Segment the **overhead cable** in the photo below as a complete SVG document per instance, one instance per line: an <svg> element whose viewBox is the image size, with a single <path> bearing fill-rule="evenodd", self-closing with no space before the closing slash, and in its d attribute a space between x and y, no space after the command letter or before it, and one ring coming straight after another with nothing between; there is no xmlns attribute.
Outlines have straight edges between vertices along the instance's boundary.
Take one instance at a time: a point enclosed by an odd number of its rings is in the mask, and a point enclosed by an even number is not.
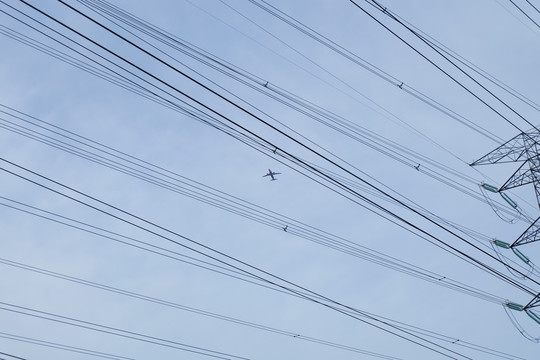
<svg viewBox="0 0 540 360"><path fill-rule="evenodd" d="M120 221L170 242L236 270L249 274L268 284L297 295L307 300L362 322L422 347L453 359L458 359L448 353L471 359L447 348L371 315L365 312L346 305L279 277L234 257L214 249L199 242L121 209L48 178L42 176L32 171L28 171L33 175L72 192L78 196L82 196L96 203L96 205L92 205L71 195L64 194L60 191L4 168L2 170L34 184ZM116 212L129 216L134 220L129 220L120 215L116 215L99 207L105 206ZM160 233L163 231L183 241L179 241ZM152 230L146 226L150 225L157 230ZM183 240L193 245L184 244ZM143 226L136 222L142 222ZM273 280L266 277L270 276Z"/></svg>
<svg viewBox="0 0 540 360"><path fill-rule="evenodd" d="M250 360L250 359L220 352L201 347L186 344L140 333L126 330L109 326L103 325L97 323L60 315L0 301L0 310L50 321L102 333L142 342L183 351L199 355L225 360L231 360L235 359L244 360Z"/></svg>
<svg viewBox="0 0 540 360"><path fill-rule="evenodd" d="M455 63L413 29L408 26L390 12L387 8L383 6L375 0L364 0L367 2L371 1L379 11L398 23L418 38L448 62L455 68L480 87L505 107L524 121L530 126L540 131L537 127L490 90ZM353 0L349 0L353 5L359 9L401 41L407 46L444 74L468 93L474 97L508 123L521 132L524 131L506 116L496 109L485 100L462 83L423 53L375 17L369 12Z"/></svg>
<svg viewBox="0 0 540 360"><path fill-rule="evenodd" d="M0 332L0 338L2 338L25 343L30 344L71 352L95 357L113 360L136 360L136 359L129 357L120 356L98 351L86 349L78 347L43 340L14 334L10 333Z"/></svg>
<svg viewBox="0 0 540 360"><path fill-rule="evenodd" d="M149 76L157 81L181 94L198 105L219 116L243 131L261 141L266 143L271 147L278 150L301 165L341 188L346 190L378 209L403 223L443 244L460 256L479 265L487 271L523 290L522 286L495 269L436 237L418 226L367 198L341 184L331 177L308 165L295 156L272 143L228 117L182 91L118 54L92 39L35 7L24 0L20 1L71 31L97 46L117 58ZM296 144L335 166L384 195L399 203L426 220L483 253L495 261L500 261L497 257L492 255L440 224L419 213L406 204L368 182L337 163L289 135L248 110L242 107L185 73L169 64L152 53L112 30L61 0L60 3L73 10L90 21L169 68L185 78L195 83L219 98L282 135Z"/></svg>

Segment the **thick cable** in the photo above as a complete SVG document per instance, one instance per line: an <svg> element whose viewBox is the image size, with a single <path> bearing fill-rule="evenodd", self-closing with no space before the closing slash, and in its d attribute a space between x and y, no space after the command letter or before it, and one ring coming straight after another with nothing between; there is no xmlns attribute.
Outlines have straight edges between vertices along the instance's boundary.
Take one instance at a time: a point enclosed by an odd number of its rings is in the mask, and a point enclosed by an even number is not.
<svg viewBox="0 0 540 360"><path fill-rule="evenodd" d="M348 0L359 9L383 27L407 46L444 74L468 93L474 97L508 123L521 132L525 132L523 130L482 98L467 87L448 72L434 62L391 29L385 25L353 0ZM429 47L446 60L459 71L489 94L505 107L524 121L529 125L538 131L540 131L537 127L511 107L500 98L465 71L422 37L422 36L395 17L383 6L375 0L364 0L367 2L371 1L381 12L391 18L417 37Z"/></svg>
<svg viewBox="0 0 540 360"><path fill-rule="evenodd" d="M102 333L129 339L142 342L165 347L200 355L225 360L239 359L240 360L250 360L249 358L241 357L207 349L157 337L113 327L99 324L94 322L82 320L71 317L64 316L4 302L0 302L0 310L6 311L63 324Z"/></svg>
<svg viewBox="0 0 540 360"><path fill-rule="evenodd" d="M217 250L203 244L178 233L170 230L95 198L27 169L27 171L46 180L108 207L127 215L139 221L157 228L189 242L202 248L204 250L199 250L136 223L111 213L35 181L13 172L4 168L0 168L4 171L64 197L68 198L80 204L88 207L123 222L189 250L237 270L245 272L254 276L262 281L297 295L305 299L348 316L398 337L435 352L450 358L455 358L431 347L430 345L440 348L463 357L471 359L461 354L457 353L429 340L423 338L408 331L398 327L376 317L368 315L366 312L358 310L300 286ZM268 279L263 276L257 275L237 265L232 264L215 256L218 255L259 272L266 276L270 276L280 281L299 289L297 290ZM383 326L391 327L392 329L401 331L404 335L388 329ZM2 161L7 162L17 167L21 167L2 158ZM364 318L374 321L381 325L370 322ZM208 250L215 254L211 255L205 252ZM429 344L429 345L419 342L420 340ZM414 340L409 337L412 337L419 340ZM305 291L307 295L301 293Z"/></svg>
<svg viewBox="0 0 540 360"><path fill-rule="evenodd" d="M202 87L213 94L271 128L292 141L346 172L385 195L398 202L428 221L470 245L496 261L500 261L499 259L483 250L440 224L415 211L399 200L385 192L321 154L305 145L254 114L245 109L186 74L129 40L98 22L82 12L61 0L59 2L131 45L179 74ZM217 115L258 139L279 150L298 162L303 163L299 159L256 134L234 121L213 109L145 70L90 38L84 35L60 21L38 9L24 0L19 0L23 3L92 43L161 83L173 89L192 101ZM312 169L331 182L353 193L364 201L406 224L449 247L455 252L478 264L495 275L521 289L527 291L521 284L515 282L498 271L484 263L480 262L469 255L445 242L403 218L374 202L340 184L326 174L322 174L316 169ZM304 164L305 167L312 168L305 164Z"/></svg>
<svg viewBox="0 0 540 360"><path fill-rule="evenodd" d="M539 28L540 28L540 24L539 24L526 12L518 5L512 0L508 0L523 14L532 22ZM533 7L536 9L534 6Z"/></svg>
<svg viewBox="0 0 540 360"><path fill-rule="evenodd" d="M2 332L0 332L0 338L37 345L50 348L62 350L70 352L82 354L90 356L113 360L136 360L136 359L129 357L120 356L98 351L86 349L78 347L37 339L19 335Z"/></svg>

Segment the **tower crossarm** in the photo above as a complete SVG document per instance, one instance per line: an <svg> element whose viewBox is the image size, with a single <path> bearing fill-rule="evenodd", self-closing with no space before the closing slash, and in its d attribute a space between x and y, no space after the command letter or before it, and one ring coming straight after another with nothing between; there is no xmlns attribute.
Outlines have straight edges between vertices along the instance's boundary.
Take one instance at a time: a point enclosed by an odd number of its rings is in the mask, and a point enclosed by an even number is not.
<svg viewBox="0 0 540 360"><path fill-rule="evenodd" d="M540 306L540 293L538 293L528 304L523 307L524 310L533 308L539 306Z"/></svg>
<svg viewBox="0 0 540 360"><path fill-rule="evenodd" d="M540 237L540 216L510 245L510 248L530 243L540 240L539 235Z"/></svg>
<svg viewBox="0 0 540 360"><path fill-rule="evenodd" d="M499 191L502 191L517 187L528 184L533 183L538 180L538 169L531 169L529 162L524 162L514 173L499 189Z"/></svg>
<svg viewBox="0 0 540 360"><path fill-rule="evenodd" d="M532 137L522 132L506 142L469 165L474 166L487 164L504 163L524 161L528 160L528 153L526 144L531 141Z"/></svg>

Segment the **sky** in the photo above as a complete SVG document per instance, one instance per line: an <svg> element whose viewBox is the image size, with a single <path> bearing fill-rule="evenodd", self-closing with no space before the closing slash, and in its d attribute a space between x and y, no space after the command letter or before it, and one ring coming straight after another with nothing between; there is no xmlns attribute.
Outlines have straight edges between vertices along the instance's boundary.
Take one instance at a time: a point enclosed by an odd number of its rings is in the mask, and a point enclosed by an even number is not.
<svg viewBox="0 0 540 360"><path fill-rule="evenodd" d="M532 1L387 1L379 2L335 0L219 0L97 1L0 1L0 136L1 226L0 359L288 359L537 359L540 326L523 312L507 309L505 302L527 305L540 291L540 273L506 249L493 247L492 239L513 243L540 214L532 184L503 192L519 205L514 210L499 194L483 190L482 183L501 187L522 163L493 164L470 167L471 163L522 132L536 131L540 32L540 5ZM540 243L519 246L533 264L540 261ZM404 26L414 30L449 53L437 53ZM271 170L278 181L263 176Z"/></svg>

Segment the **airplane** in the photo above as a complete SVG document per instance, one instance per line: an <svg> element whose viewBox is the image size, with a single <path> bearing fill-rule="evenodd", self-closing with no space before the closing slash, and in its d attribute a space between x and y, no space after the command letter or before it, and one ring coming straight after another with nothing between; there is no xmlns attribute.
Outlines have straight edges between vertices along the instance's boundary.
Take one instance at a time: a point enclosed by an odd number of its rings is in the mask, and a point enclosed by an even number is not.
<svg viewBox="0 0 540 360"><path fill-rule="evenodd" d="M269 176L271 177L271 181L277 180L278 179L274 176L282 173L274 172L270 169L268 169L268 173L262 177L265 177Z"/></svg>

